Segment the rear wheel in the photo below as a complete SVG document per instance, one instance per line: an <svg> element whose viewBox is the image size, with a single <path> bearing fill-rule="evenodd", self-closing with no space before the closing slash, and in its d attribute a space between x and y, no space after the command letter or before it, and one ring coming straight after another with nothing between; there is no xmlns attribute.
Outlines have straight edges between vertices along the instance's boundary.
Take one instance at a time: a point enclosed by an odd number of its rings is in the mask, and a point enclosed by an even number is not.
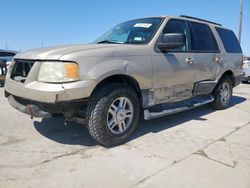
<svg viewBox="0 0 250 188"><path fill-rule="evenodd" d="M125 142L128 138L134 131L137 125L139 117L140 111L140 104L139 99L137 95L134 90L127 85L123 84L110 84L101 88L94 93L89 102L87 113L87 125L90 135L99 143L104 146L109 147L121 144Z"/></svg>
<svg viewBox="0 0 250 188"><path fill-rule="evenodd" d="M227 76L224 76L219 82L213 93L214 99L215 99L214 102L211 103L211 106L216 109L221 110L225 109L229 107L232 96L233 90L233 83L231 78Z"/></svg>

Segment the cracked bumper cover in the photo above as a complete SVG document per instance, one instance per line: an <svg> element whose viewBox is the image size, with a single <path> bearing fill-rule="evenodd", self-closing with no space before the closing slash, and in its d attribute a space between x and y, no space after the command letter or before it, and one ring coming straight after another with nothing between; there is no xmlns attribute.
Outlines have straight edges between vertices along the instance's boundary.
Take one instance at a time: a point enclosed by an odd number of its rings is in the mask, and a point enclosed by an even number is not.
<svg viewBox="0 0 250 188"><path fill-rule="evenodd" d="M78 81L76 82L59 84L45 83L35 81L25 84L20 83L9 78L8 77L5 83L5 91L12 95L26 99L39 102L45 103L49 103L53 104L57 102L69 101L81 99L85 98L89 98L97 83L95 80L82 81Z"/></svg>
<svg viewBox="0 0 250 188"><path fill-rule="evenodd" d="M24 113L33 117L45 118L49 118L52 117L52 114L44 111L39 108L38 106L31 104L24 105L16 101L16 100L11 94L9 97L8 95L8 100L11 105L11 106L20 111Z"/></svg>
<svg viewBox="0 0 250 188"><path fill-rule="evenodd" d="M50 117L54 114L62 113L68 117L70 117L77 113L83 106L87 104L88 99L96 85L96 81L81 81L69 83L61 84L42 83L40 82L34 81L27 84L20 83L10 79L7 79L5 86L5 95L8 99L10 104L15 108L20 111L31 116L45 118Z"/></svg>
<svg viewBox="0 0 250 188"><path fill-rule="evenodd" d="M45 118L49 118L53 116L53 114L58 114L62 113L67 118L71 118L81 110L83 110L85 106L86 107L88 100L89 99L81 99L70 101L58 102L53 104L34 101L29 100L14 96L6 92L5 91L5 96L7 97L9 102L11 106L20 111L32 117Z"/></svg>

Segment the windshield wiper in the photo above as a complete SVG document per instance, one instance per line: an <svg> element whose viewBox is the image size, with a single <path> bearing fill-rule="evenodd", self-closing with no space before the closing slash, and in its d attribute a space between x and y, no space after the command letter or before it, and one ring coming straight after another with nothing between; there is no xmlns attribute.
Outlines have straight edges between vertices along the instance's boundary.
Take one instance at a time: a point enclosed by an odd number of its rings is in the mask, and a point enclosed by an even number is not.
<svg viewBox="0 0 250 188"><path fill-rule="evenodd" d="M104 43L113 44L124 44L124 42L118 41L114 41L105 40L97 42L97 44L106 44Z"/></svg>

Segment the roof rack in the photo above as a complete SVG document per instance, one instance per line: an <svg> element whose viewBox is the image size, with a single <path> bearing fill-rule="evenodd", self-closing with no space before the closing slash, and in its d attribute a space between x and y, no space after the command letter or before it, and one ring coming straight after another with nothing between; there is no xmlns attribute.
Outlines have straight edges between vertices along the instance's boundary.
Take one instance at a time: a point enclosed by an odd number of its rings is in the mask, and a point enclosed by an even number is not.
<svg viewBox="0 0 250 188"><path fill-rule="evenodd" d="M221 24L214 22L202 19L189 16L184 15L180 15L180 17L192 19L205 22L210 23L215 25L222 26Z"/></svg>

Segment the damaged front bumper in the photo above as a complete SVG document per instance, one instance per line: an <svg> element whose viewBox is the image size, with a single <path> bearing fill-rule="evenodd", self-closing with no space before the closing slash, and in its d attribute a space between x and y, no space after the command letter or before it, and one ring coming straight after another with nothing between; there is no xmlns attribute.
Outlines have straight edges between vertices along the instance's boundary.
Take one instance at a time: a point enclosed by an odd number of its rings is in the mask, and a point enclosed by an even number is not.
<svg viewBox="0 0 250 188"><path fill-rule="evenodd" d="M5 85L5 97L8 98L9 103L16 109L32 117L45 118L51 117L55 114L63 114L65 118L69 120L73 119L82 122L82 116L85 116L85 111L87 103L92 91L96 84L96 82L91 80L87 81L81 81L69 83L57 84L45 83L34 81L26 83L20 83L11 79L8 76Z"/></svg>
<svg viewBox="0 0 250 188"><path fill-rule="evenodd" d="M26 82L25 83L21 83L11 79L11 78L7 76L6 78L5 85L5 91L15 96L34 101L53 104L54 103L66 101L70 101L85 98L89 98L89 97L97 84L98 83L94 80L80 81L68 83L55 84L49 83L45 83L36 81L32 81L26 80Z"/></svg>
<svg viewBox="0 0 250 188"><path fill-rule="evenodd" d="M35 101L29 100L12 95L7 92L5 92L5 96L6 96L11 106L13 107L19 111L24 113L32 117L43 118L49 118L53 116L55 114L62 114L64 115L66 119L71 119L81 112L81 111L84 112L88 101L88 99L80 99L71 101L59 102L51 104L52 103L46 103Z"/></svg>
<svg viewBox="0 0 250 188"><path fill-rule="evenodd" d="M31 116L33 119L33 117L44 118L48 118L52 117L52 114L44 111L39 108L38 106L30 104L24 105L16 101L14 97L11 95L10 95L7 97L9 102L11 106L19 111Z"/></svg>
<svg viewBox="0 0 250 188"><path fill-rule="evenodd" d="M19 69L11 66L6 76L5 83L5 95L8 99L10 104L15 108L20 111L31 116L45 118L51 117L54 114L63 114L66 119L72 119L77 113L81 113L83 112L88 100L97 84L97 81L93 79L80 80L72 82L56 83L39 82L37 76L39 73L41 63L37 62L30 63L30 60L20 60L15 63L21 63ZM19 72L24 66L30 66L30 71L24 71L21 77Z"/></svg>

